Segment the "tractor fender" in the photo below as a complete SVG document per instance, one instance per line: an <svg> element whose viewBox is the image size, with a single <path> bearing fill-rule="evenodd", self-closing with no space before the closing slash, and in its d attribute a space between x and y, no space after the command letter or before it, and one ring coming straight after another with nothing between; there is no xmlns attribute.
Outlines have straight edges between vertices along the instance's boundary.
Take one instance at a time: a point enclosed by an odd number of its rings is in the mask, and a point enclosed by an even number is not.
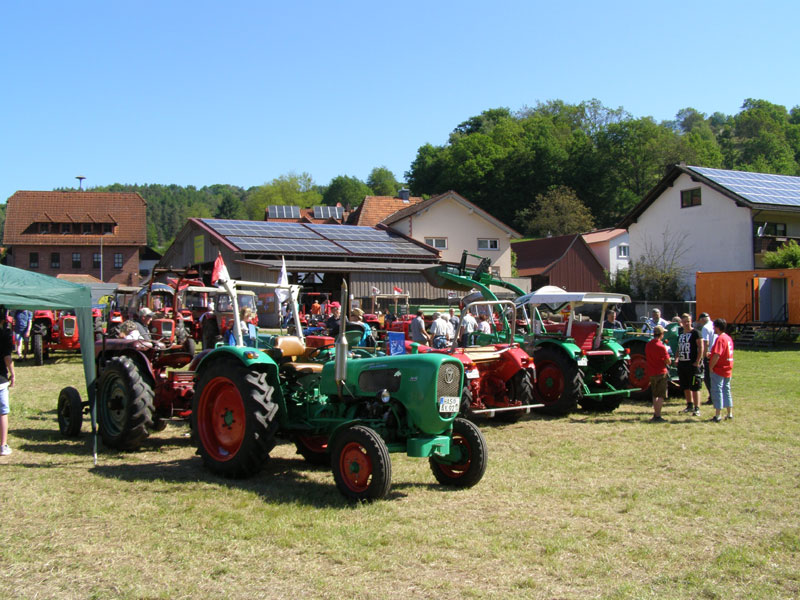
<svg viewBox="0 0 800 600"><path fill-rule="evenodd" d="M515 375L519 370L533 368L533 360L529 354L519 347L511 346L501 350L501 361L496 370L501 378L506 381Z"/></svg>
<svg viewBox="0 0 800 600"><path fill-rule="evenodd" d="M151 385L155 385L156 377L152 368L152 364L145 354L133 348L126 348L119 351L110 350L105 353L96 355L96 371L99 378L101 373L100 356L107 363L111 358L119 356L125 356L130 358L139 368L139 372L148 377Z"/></svg>
<svg viewBox="0 0 800 600"><path fill-rule="evenodd" d="M279 387L278 370L278 364L266 353L251 347L219 346L219 347L200 352L191 363L191 370L198 372L207 367L210 363L223 357L231 357L239 361L246 367L254 367L267 373L268 379L271 385Z"/></svg>
<svg viewBox="0 0 800 600"><path fill-rule="evenodd" d="M580 357L582 352L580 347L573 343L569 342L549 340L550 339L543 339L543 341L539 344L534 345L529 343L525 347L526 352L535 358L534 353L534 348L541 347L547 347L552 348L559 352L564 354L569 360L577 361Z"/></svg>

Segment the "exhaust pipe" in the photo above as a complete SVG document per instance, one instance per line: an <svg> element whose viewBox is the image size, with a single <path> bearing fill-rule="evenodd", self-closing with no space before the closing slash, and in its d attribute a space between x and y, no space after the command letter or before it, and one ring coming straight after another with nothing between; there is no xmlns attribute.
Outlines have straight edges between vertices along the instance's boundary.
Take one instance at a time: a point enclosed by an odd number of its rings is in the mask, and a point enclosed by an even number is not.
<svg viewBox="0 0 800 600"><path fill-rule="evenodd" d="M341 306L339 330L338 336L335 345L335 378L340 398L342 394L342 385L346 379L347 357L349 350L348 343L345 334L348 310L349 310L348 303L349 299L347 283L343 279L341 287Z"/></svg>

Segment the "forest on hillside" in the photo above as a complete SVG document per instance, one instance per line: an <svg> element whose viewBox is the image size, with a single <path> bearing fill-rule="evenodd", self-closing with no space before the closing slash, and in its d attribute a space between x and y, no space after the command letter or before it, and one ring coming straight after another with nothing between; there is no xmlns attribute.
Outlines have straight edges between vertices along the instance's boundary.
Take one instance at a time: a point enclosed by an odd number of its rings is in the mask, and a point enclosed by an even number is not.
<svg viewBox="0 0 800 600"><path fill-rule="evenodd" d="M318 204L356 206L367 195L394 195L403 184L415 195L431 196L452 189L527 236L568 233L615 225L659 180L670 166L683 161L690 165L800 176L800 105L790 109L764 100L746 99L737 115L726 115L718 112L708 115L691 108L680 109L673 120L658 122L651 117L635 117L621 108L611 109L596 99L572 105L556 99L514 112L507 108L489 109L455 126L446 143L421 145L401 184L385 166L373 169L366 181L347 175L336 176L326 185L317 185L309 173L289 173L248 189L225 183L202 187L154 184L144 185L119 184L90 188L94 191L138 191L148 202L148 244L161 250L168 246L189 217L237 218L262 220L267 204L293 204L308 207Z"/></svg>

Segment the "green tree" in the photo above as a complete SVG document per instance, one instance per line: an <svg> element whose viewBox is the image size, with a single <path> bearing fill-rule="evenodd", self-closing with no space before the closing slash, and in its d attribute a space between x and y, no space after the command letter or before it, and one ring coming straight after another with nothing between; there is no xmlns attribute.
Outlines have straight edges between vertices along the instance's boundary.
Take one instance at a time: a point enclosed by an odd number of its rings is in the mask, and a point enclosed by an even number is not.
<svg viewBox="0 0 800 600"><path fill-rule="evenodd" d="M307 208L312 206L321 204L322 197L315 188L313 180L307 172L299 175L295 173L290 173L274 179L270 182L251 190L248 194L245 203L248 217L252 220L264 220L266 207L270 205L294 205Z"/></svg>
<svg viewBox="0 0 800 600"><path fill-rule="evenodd" d="M611 273L605 270L605 279L603 284L601 287L604 292L613 293L625 294L630 296L633 295L633 290L631 284L631 271L627 268L625 269L620 269L615 273Z"/></svg>
<svg viewBox="0 0 800 600"><path fill-rule="evenodd" d="M592 230L594 223L591 213L571 189L564 186L557 186L545 193L537 196L534 202L528 207L517 212L516 221L519 226L528 236L535 237L555 236L579 233Z"/></svg>
<svg viewBox="0 0 800 600"><path fill-rule="evenodd" d="M246 214L242 201L238 198L230 191L227 190L222 193L222 197L214 216L216 219L241 219L245 218Z"/></svg>
<svg viewBox="0 0 800 600"><path fill-rule="evenodd" d="M384 166L380 166L372 169L367 179L366 184L372 191L373 195L384 196L396 196L401 186L391 171Z"/></svg>
<svg viewBox="0 0 800 600"><path fill-rule="evenodd" d="M349 206L354 207L360 205L366 196L374 194L368 185L356 177L344 176L337 176L331 180L322 196L322 201L325 205L336 206L338 202L343 206Z"/></svg>
<svg viewBox="0 0 800 600"><path fill-rule="evenodd" d="M764 263L767 268L800 268L800 247L795 240L789 240L789 242L781 246L778 250L770 252L766 252L763 257Z"/></svg>

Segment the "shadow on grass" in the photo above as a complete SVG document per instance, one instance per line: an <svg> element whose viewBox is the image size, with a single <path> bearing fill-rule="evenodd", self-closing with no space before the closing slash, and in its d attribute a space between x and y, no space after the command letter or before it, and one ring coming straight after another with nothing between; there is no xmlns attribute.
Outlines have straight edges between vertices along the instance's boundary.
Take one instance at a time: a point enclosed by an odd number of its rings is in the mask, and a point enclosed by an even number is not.
<svg viewBox="0 0 800 600"><path fill-rule="evenodd" d="M57 455L79 455L90 454L93 447L93 437L91 431L83 431L80 436L72 438L63 437L55 424L56 428L52 430L46 429L12 429L9 433L28 442L17 445L19 449L29 452ZM178 434L173 436L161 437L150 437L143 443L139 451L157 451L169 448L180 448L192 445L189 437ZM123 456L128 453L105 448L98 433L98 452L112 452Z"/></svg>
<svg viewBox="0 0 800 600"><path fill-rule="evenodd" d="M320 508L350 508L355 505L348 502L336 489L332 474L327 482L317 481L309 475L316 471L331 471L320 467L312 467L301 459L269 458L261 472L248 479L226 479L212 474L205 469L199 456L191 458L141 464L99 465L90 469L91 473L108 478L131 482L165 482L177 484L203 482L227 488L252 492L268 503L300 504ZM386 500L393 500L407 496L402 490L428 484L404 483L395 483Z"/></svg>

